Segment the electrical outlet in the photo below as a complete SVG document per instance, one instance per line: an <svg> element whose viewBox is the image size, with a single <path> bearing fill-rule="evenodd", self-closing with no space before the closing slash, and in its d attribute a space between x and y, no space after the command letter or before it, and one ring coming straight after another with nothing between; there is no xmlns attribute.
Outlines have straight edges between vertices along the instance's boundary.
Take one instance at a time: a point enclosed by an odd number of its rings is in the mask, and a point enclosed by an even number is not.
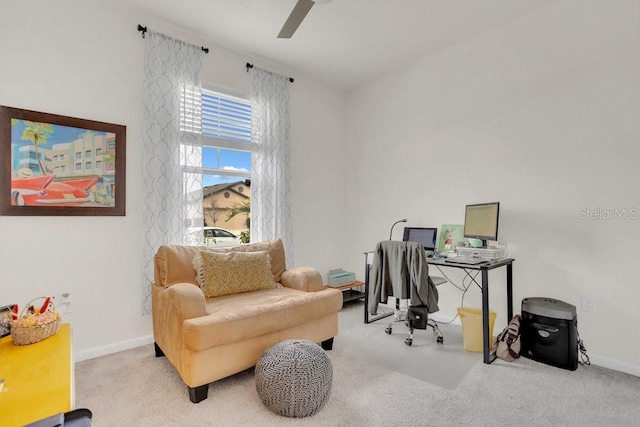
<svg viewBox="0 0 640 427"><path fill-rule="evenodd" d="M56 297L54 301L56 309L62 314L69 314L73 312L72 308L72 304L71 300L70 293L64 293Z"/></svg>
<svg viewBox="0 0 640 427"><path fill-rule="evenodd" d="M596 304L595 297L588 295L584 295L583 298L582 307L583 311L588 312L595 312L596 310Z"/></svg>

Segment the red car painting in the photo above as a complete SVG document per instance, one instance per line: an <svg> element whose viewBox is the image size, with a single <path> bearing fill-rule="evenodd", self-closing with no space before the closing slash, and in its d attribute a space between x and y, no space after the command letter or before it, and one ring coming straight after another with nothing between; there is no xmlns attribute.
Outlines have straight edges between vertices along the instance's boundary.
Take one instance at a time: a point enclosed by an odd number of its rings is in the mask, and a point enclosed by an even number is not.
<svg viewBox="0 0 640 427"><path fill-rule="evenodd" d="M92 201L89 196L91 188L97 183L98 179L96 178L76 179L64 181L55 181L56 175L47 175L42 176L15 178L11 180L11 192L12 204L16 206L36 206L40 205L61 206L71 206Z"/></svg>

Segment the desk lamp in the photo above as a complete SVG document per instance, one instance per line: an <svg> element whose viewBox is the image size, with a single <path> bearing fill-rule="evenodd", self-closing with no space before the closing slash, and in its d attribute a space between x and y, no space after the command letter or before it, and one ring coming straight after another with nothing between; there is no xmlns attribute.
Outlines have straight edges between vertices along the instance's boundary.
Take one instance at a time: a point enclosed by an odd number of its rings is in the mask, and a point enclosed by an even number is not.
<svg viewBox="0 0 640 427"><path fill-rule="evenodd" d="M397 224L401 222L407 222L407 219L402 219L400 220L395 222L392 226L390 231L390 235L389 240L392 240L392 235L393 229L395 226Z"/></svg>

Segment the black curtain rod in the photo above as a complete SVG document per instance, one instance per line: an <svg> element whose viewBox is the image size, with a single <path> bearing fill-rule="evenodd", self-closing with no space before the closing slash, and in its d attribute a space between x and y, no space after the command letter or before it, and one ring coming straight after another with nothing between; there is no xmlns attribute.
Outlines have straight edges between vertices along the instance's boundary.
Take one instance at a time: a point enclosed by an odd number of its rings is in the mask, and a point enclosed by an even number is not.
<svg viewBox="0 0 640 427"><path fill-rule="evenodd" d="M142 38L145 38L146 33L148 29L146 27L139 24L138 25L137 30L141 32L142 32ZM203 47L201 48L204 53L207 54L209 53L209 48Z"/></svg>
<svg viewBox="0 0 640 427"><path fill-rule="evenodd" d="M248 73L250 71L248 70L254 67L254 65L252 64L247 62L246 65L246 69ZM290 77L289 76L289 80L292 84L294 82L294 78Z"/></svg>

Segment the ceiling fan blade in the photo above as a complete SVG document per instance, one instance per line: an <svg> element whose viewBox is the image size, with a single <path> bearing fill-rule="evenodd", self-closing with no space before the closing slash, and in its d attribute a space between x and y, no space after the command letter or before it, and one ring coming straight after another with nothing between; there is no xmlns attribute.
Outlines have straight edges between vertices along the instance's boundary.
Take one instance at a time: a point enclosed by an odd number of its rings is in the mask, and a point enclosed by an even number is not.
<svg viewBox="0 0 640 427"><path fill-rule="evenodd" d="M298 0L295 6L281 30L277 37L280 38L291 38L314 4L314 0Z"/></svg>

